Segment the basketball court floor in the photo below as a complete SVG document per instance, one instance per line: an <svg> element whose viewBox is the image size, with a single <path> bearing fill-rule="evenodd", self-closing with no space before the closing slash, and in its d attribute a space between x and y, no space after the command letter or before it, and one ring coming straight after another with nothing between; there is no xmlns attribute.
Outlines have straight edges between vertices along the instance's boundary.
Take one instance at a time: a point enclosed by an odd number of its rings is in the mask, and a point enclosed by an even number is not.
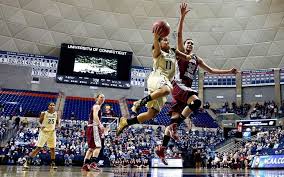
<svg viewBox="0 0 284 177"><path fill-rule="evenodd" d="M118 168L103 168L101 172L89 172L81 171L80 167L60 167L56 170L50 170L49 166L33 167L27 171L23 171L21 166L0 166L0 177L120 177L124 176L129 177L250 177L248 176L257 177L284 177L284 170L242 170L220 169L203 169L199 170L193 169L172 169L160 168L140 169Z"/></svg>

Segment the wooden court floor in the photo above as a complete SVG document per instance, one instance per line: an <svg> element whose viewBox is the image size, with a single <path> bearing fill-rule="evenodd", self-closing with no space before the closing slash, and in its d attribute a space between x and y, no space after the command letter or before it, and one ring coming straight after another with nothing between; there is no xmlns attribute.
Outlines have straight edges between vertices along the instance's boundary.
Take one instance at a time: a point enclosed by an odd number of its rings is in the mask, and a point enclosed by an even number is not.
<svg viewBox="0 0 284 177"><path fill-rule="evenodd" d="M193 169L179 169L159 168L141 169L119 168L104 168L99 172L89 172L81 171L80 167L60 167L56 170L52 170L47 166L40 166L42 167L32 166L28 171L23 171L22 166L0 166L0 177L120 177L124 176L129 177L250 177L248 176L257 177L284 177L284 170L242 170L220 169L203 169L199 170Z"/></svg>

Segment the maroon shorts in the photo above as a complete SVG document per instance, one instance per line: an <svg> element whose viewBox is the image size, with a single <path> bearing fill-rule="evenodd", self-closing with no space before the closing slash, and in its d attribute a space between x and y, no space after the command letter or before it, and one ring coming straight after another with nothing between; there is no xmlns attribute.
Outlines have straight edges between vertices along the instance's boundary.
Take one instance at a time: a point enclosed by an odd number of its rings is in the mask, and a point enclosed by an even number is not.
<svg viewBox="0 0 284 177"><path fill-rule="evenodd" d="M96 148L96 146L94 140L94 133L93 126L87 126L86 135L88 146L90 148ZM101 133L100 131L99 136L101 139Z"/></svg>
<svg viewBox="0 0 284 177"><path fill-rule="evenodd" d="M188 98L189 98L193 95L194 95L198 96L198 92L188 87L187 87L183 84L176 83L175 81L172 81L173 88L172 93L172 95L175 101L173 102L171 107L169 111L170 116L173 113L171 112L176 112L181 113L186 106L187 106L187 102Z"/></svg>

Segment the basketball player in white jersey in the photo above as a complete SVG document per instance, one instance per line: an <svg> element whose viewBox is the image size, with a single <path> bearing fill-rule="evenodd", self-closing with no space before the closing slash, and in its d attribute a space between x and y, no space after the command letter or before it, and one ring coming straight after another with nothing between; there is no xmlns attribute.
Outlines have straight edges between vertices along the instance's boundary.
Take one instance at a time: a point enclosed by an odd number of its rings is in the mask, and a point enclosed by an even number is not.
<svg viewBox="0 0 284 177"><path fill-rule="evenodd" d="M175 74L177 63L176 58L181 59L190 60L192 56L182 53L177 50L172 50L169 45L169 41L168 37L160 37L161 31L162 29L158 26L153 30L154 36L154 40L152 50L153 62L153 71L151 72L147 81L149 95L135 102L132 108L132 111L137 113L141 107L146 105L148 109L147 112L142 113L132 119L128 119L123 117L120 120L119 126L117 130L117 135L121 134L126 127L130 125L142 123L155 117L161 110L167 100L166 96L170 94L173 88L171 82Z"/></svg>
<svg viewBox="0 0 284 177"><path fill-rule="evenodd" d="M24 164L23 169L28 169L29 167L28 165L31 160L32 157L33 159L44 146L47 142L47 147L51 148L50 149L51 161L51 168L56 169L57 169L56 165L55 164L55 157L56 137L56 127L59 127L60 120L56 111L55 110L55 104L56 103L52 102L48 104L48 110L41 113L39 122L40 124L40 129L36 146L36 149L29 154L29 157Z"/></svg>
<svg viewBox="0 0 284 177"><path fill-rule="evenodd" d="M182 36L183 26L183 22L186 14L190 11L187 7L187 3L182 3L180 7L180 19L178 27L178 49L188 55L192 55L192 59L188 61L182 60L178 60L178 67L176 73L175 78L172 82L173 88L172 95L175 101L172 105L169 113L171 116L171 125L166 127L162 145L159 145L156 150L156 153L166 166L167 164L165 157L165 151L171 138L177 140L178 138L176 130L178 125L179 125L193 112L198 110L201 105L201 101L198 97L198 94L195 90L191 89L192 83L196 72L199 67L212 74L236 74L238 69L232 68L227 70L223 70L212 68L205 63L202 58L193 53L192 54L193 46L193 42L191 39L187 39L183 42ZM190 125L190 121L187 119L189 122L188 124Z"/></svg>

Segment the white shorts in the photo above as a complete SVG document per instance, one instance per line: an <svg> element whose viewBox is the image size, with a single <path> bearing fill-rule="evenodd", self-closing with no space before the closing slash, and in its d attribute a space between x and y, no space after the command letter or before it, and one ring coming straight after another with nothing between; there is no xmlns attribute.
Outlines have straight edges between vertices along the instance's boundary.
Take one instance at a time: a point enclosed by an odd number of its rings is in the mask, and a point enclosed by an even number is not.
<svg viewBox="0 0 284 177"><path fill-rule="evenodd" d="M149 76L148 80L147 81L148 93L150 94L156 90L160 89L161 87L166 85L170 87L171 91L173 87L171 83L168 78L167 78L163 75L160 74L160 72L154 71L152 71ZM160 112L163 107L165 104L167 100L167 99L166 95L165 97L161 97L157 99L151 101L147 103L146 107L148 108L152 108Z"/></svg>
<svg viewBox="0 0 284 177"><path fill-rule="evenodd" d="M56 131L44 131L40 130L37 143L36 146L39 147L44 147L45 143L47 143L47 147L51 148L55 148L56 146Z"/></svg>

